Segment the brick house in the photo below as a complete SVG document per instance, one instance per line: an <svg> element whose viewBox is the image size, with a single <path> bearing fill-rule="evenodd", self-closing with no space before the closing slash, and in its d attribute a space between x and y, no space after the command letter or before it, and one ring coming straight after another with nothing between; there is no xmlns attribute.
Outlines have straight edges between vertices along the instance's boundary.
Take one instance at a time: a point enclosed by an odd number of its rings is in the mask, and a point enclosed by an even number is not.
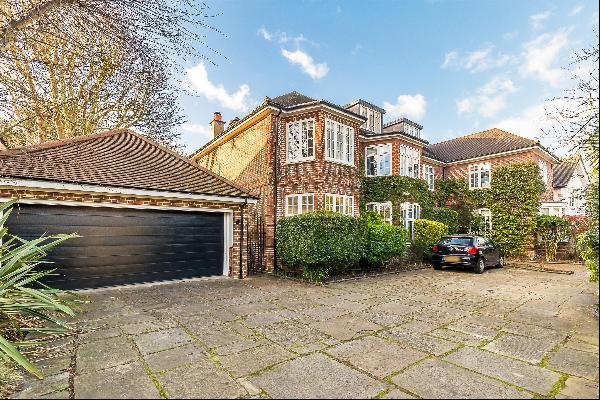
<svg viewBox="0 0 600 400"><path fill-rule="evenodd" d="M264 246L264 252L257 251L254 268L272 270L274 265L274 238L277 221L282 217L300 214L321 209L336 211L351 215L359 215L359 185L360 181L359 132L366 118L354 112L324 100L314 100L295 91L272 99L266 98L262 104L243 118L232 120L226 127L220 113L216 113L211 124L213 136L212 140L192 154L191 159L206 168L245 188L260 199L254 210L253 218L256 226L261 226L254 233L258 236L264 231L264 238L250 236L249 240Z"/></svg>
<svg viewBox="0 0 600 400"><path fill-rule="evenodd" d="M511 163L534 162L539 165L547 190L543 198L542 209L554 206L553 171L559 160L538 142L495 128L435 144L431 144L422 137L422 126L406 118L384 123L385 110L360 98L342 107L324 100L314 100L295 91L272 99L268 98L257 108L241 119L234 119L227 126L218 112L211 123L213 138L190 157L202 166L244 187L260 199L255 210L255 218L265 224L265 236L266 270L273 269L274 232L277 221L283 217L319 209L334 210L353 215L358 215L359 177L366 176L398 175L424 179L433 191L436 179L466 178L472 190L489 187L493 178L493 169ZM367 209L377 210L391 224L393 213L400 212L404 226L412 232L412 223L420 216L421 206L415 203L400 204L401 210L392 210L391 202L367 203ZM489 209L477 210L491 228L492 216Z"/></svg>
<svg viewBox="0 0 600 400"><path fill-rule="evenodd" d="M542 207L541 212L548 215L565 216L584 216L586 207L585 190L591 181L589 169L585 164L582 156L578 154L564 159L555 167L553 184L554 194L554 201L559 204L553 207Z"/></svg>
<svg viewBox="0 0 600 400"><path fill-rule="evenodd" d="M205 169L149 139L127 130L116 130L81 137L0 151L0 201L19 199L6 223L9 233L31 240L44 234L77 233L81 236L71 239L51 251L49 259L58 265L58 275L49 278L48 283L60 288L75 289L216 275L243 277L246 273L247 252L244 240L249 211L258 200L244 189Z"/></svg>

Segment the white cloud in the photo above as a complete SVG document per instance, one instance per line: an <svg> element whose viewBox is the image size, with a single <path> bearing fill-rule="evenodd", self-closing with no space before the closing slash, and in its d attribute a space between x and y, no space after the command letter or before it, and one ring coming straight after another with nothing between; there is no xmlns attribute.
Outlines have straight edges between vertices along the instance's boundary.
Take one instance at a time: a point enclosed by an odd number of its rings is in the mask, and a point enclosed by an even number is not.
<svg viewBox="0 0 600 400"><path fill-rule="evenodd" d="M186 132L197 134L208 137L211 133L211 132L210 128L208 124L203 125L201 124L186 123L182 124L182 129Z"/></svg>
<svg viewBox="0 0 600 400"><path fill-rule="evenodd" d="M291 63L299 66L303 72L310 76L312 79L317 80L323 78L329 72L329 68L326 63L315 63L312 57L307 53L299 49L295 51L290 51L282 48L282 55Z"/></svg>
<svg viewBox="0 0 600 400"><path fill-rule="evenodd" d="M578 14L583 10L584 6L580 4L572 8L568 15L571 17L572 17Z"/></svg>
<svg viewBox="0 0 600 400"><path fill-rule="evenodd" d="M210 101L215 101L224 107L236 111L245 111L249 108L250 96L250 87L246 84L242 84L235 93L229 93L222 84L215 84L209 80L206 68L202 61L198 65L186 70L186 85L190 91L204 96Z"/></svg>
<svg viewBox="0 0 600 400"><path fill-rule="evenodd" d="M522 74L527 77L532 77L547 83L555 87L560 86L565 77L565 71L559 68L552 67L563 50L567 48L570 43L569 36L570 30L563 29L553 33L549 33L543 34L531 41L524 44L523 63L521 70Z"/></svg>
<svg viewBox="0 0 600 400"><path fill-rule="evenodd" d="M552 14L552 10L546 10L546 11L538 13L538 14L531 15L529 18L531 25L533 29L538 29L542 28L544 23Z"/></svg>
<svg viewBox="0 0 600 400"><path fill-rule="evenodd" d="M425 97L421 94L414 95L399 95L396 100L396 105L388 102L384 102L384 107L389 117L394 118L406 116L407 117L419 120L426 114L427 103Z"/></svg>
<svg viewBox="0 0 600 400"><path fill-rule="evenodd" d="M353 56L357 55L363 48L362 44L360 43L356 43L351 53Z"/></svg>
<svg viewBox="0 0 600 400"><path fill-rule="evenodd" d="M460 99L456 101L457 110L459 114L463 114L476 112L483 117L488 118L495 116L499 112L506 108L507 104L507 97L518 90L511 79L504 77L496 76L484 85L476 90L477 94Z"/></svg>
<svg viewBox="0 0 600 400"><path fill-rule="evenodd" d="M303 42L309 42L307 38L302 34L295 36L290 36L285 32L278 31L274 32L269 31L264 27L260 27L257 34L267 41L274 42L281 44L294 43L297 47ZM310 42L311 44L316 45L316 43Z"/></svg>
<svg viewBox="0 0 600 400"><path fill-rule="evenodd" d="M457 50L446 53L444 61L440 68L444 69L448 68L463 69L475 73L494 68L498 68L507 64L512 59L509 55L498 53L500 54L495 54L493 46L488 46L488 47L468 52L462 54Z"/></svg>

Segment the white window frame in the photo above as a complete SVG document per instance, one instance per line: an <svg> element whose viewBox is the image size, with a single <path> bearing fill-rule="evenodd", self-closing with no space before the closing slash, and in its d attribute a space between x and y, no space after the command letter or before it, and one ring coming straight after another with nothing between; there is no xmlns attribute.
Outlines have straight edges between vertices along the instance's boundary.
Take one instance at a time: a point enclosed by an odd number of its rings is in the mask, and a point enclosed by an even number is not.
<svg viewBox="0 0 600 400"><path fill-rule="evenodd" d="M291 194L286 196L285 213L286 217L291 216L299 215L311 212L315 209L314 197L314 193L304 193L302 194ZM297 212L292 214L290 211L290 203L295 200L296 204Z"/></svg>
<svg viewBox="0 0 600 400"><path fill-rule="evenodd" d="M410 146L404 145L400 145L400 158L400 175L417 179L420 177L420 154L419 150Z"/></svg>
<svg viewBox="0 0 600 400"><path fill-rule="evenodd" d="M473 190L476 189L485 189L491 187L492 173L491 168L491 164L488 162L485 163L471 164L468 167L468 172L469 188ZM486 172L488 176L487 184L485 185L482 184L482 178Z"/></svg>
<svg viewBox="0 0 600 400"><path fill-rule="evenodd" d="M371 202L366 204L367 211L373 211L377 213L382 216L384 222L392 226L393 218L392 205L391 200L387 202Z"/></svg>
<svg viewBox="0 0 600 400"><path fill-rule="evenodd" d="M287 163L295 163L302 162L311 161L315 159L315 118L309 118L307 119L299 120L290 122L286 124L286 159ZM291 132L290 127L296 125L298 126L300 130L300 139L299 149L300 154L292 158L290 152L290 138ZM303 150L302 143L302 139L304 124L308 124L312 124L311 138L307 137L306 142L307 142L306 151L307 153L312 152L312 155L306 156L301 155ZM312 147L308 144L312 142Z"/></svg>
<svg viewBox="0 0 600 400"><path fill-rule="evenodd" d="M392 143L386 143L384 144L370 145L365 148L365 175L369 177L382 176L387 176L392 175L392 165L393 160L392 153ZM375 156L376 169L375 174L369 174L368 167L368 156L367 156L369 149L377 149ZM380 173L381 169L383 153L389 157L389 161L386 163L388 167L388 173ZM385 149L382 154L380 149Z"/></svg>
<svg viewBox="0 0 600 400"><path fill-rule="evenodd" d="M479 215L483 218L484 224L484 236L488 237L491 235L492 231L492 214L490 209L488 208L482 208L478 209L475 209L473 212L478 215Z"/></svg>
<svg viewBox="0 0 600 400"><path fill-rule="evenodd" d="M345 215L354 216L354 197L352 196L327 193L324 196L325 211L337 212Z"/></svg>
<svg viewBox="0 0 600 400"><path fill-rule="evenodd" d="M414 221L420 218L421 210L421 206L417 203L405 202L401 204L401 209L402 225L408 230L410 239L411 241L414 240Z"/></svg>
<svg viewBox="0 0 600 400"><path fill-rule="evenodd" d="M354 166L355 160L354 156L355 144L355 129L349 126L330 119L325 119L325 159L332 162Z"/></svg>
<svg viewBox="0 0 600 400"><path fill-rule="evenodd" d="M428 188L432 192L435 188L435 167L432 165L427 164L423 164L423 179L427 182Z"/></svg>

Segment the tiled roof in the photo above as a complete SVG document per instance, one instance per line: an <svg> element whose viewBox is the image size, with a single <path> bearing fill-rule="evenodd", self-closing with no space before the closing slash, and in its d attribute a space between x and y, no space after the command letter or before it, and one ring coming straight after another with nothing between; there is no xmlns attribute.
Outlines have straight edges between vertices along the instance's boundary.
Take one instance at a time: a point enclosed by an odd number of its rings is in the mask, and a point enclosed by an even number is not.
<svg viewBox="0 0 600 400"><path fill-rule="evenodd" d="M573 156L575 157L570 157L563 160L554 168L553 175L553 186L556 188L563 188L567 186L569 181L573 174L577 165L580 160L580 156Z"/></svg>
<svg viewBox="0 0 600 400"><path fill-rule="evenodd" d="M495 128L464 136L458 138L427 146L427 153L432 155L436 159L446 162L451 162L465 160L473 158L527 148L537 145L541 147L538 141L532 140Z"/></svg>
<svg viewBox="0 0 600 400"><path fill-rule="evenodd" d="M357 104L361 104L367 107L378 111L383 114L385 114L386 110L372 103L366 101L362 99L355 99L343 107L347 109Z"/></svg>
<svg viewBox="0 0 600 400"><path fill-rule="evenodd" d="M423 126L407 118L403 117L398 119L388 122L383 125L383 129L384 131L389 130L394 130L393 126L398 125L399 125L405 122L407 122L419 128L419 129L423 129Z"/></svg>
<svg viewBox="0 0 600 400"><path fill-rule="evenodd" d="M312 98L311 98L300 93L296 91L293 91L274 98L270 100L270 102L285 108L295 106L302 104L314 102L317 100Z"/></svg>
<svg viewBox="0 0 600 400"><path fill-rule="evenodd" d="M0 177L28 179L140 189L238 197L252 197L242 188L197 165L191 161L143 136L127 130L116 130L37 145L17 148L0 152Z"/></svg>

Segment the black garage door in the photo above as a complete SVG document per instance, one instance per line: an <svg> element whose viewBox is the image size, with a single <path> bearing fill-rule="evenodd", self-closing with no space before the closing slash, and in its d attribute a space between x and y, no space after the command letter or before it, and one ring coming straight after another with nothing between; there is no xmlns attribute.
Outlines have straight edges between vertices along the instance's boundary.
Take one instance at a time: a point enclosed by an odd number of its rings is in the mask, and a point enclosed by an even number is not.
<svg viewBox="0 0 600 400"><path fill-rule="evenodd" d="M9 233L27 239L33 239L43 234L68 233L78 233L81 237L68 240L52 250L48 258L52 263L48 268L56 268L59 275L49 277L47 282L53 286L65 289L87 288L215 275L223 274L224 233L224 217L221 213L150 210L118 208L19 204L15 207L7 223Z"/></svg>

